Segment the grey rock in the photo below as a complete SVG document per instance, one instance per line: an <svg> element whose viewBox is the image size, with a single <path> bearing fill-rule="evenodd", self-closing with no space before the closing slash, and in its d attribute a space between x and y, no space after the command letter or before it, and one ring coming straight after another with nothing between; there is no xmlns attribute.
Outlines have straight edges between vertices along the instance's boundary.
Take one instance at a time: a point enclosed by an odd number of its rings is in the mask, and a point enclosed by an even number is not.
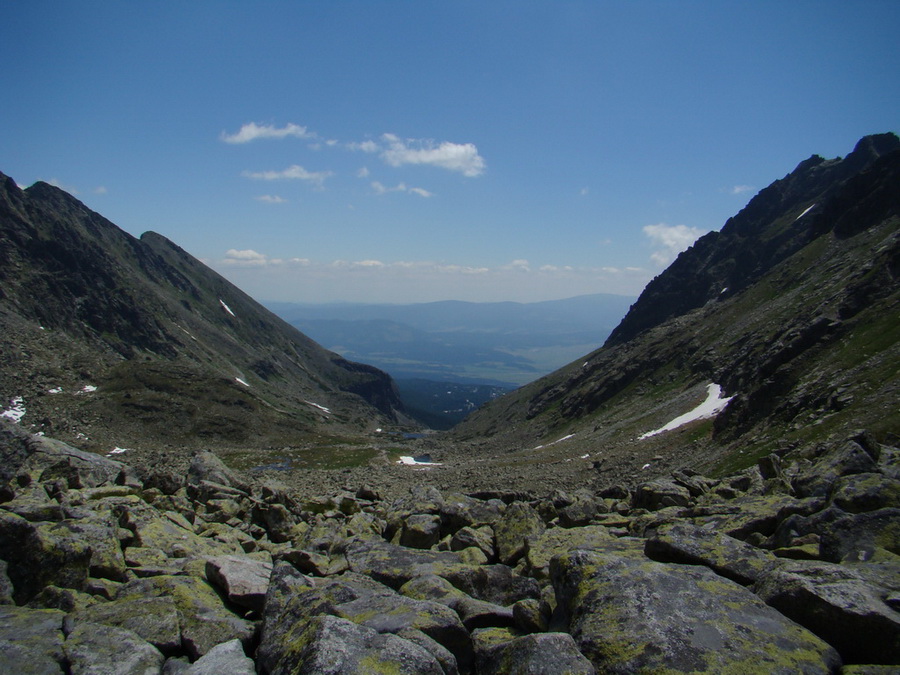
<svg viewBox="0 0 900 675"><path fill-rule="evenodd" d="M272 564L261 560L240 556L218 556L207 559L206 566L206 575L210 582L224 592L230 601L239 606L255 611L259 611L263 609L272 569Z"/></svg>
<svg viewBox="0 0 900 675"><path fill-rule="evenodd" d="M467 566L452 567L438 572L437 574L447 580L454 586L473 598L506 607L512 605L522 599L540 597L540 587L535 579L515 574L511 568L505 565L495 565Z"/></svg>
<svg viewBox="0 0 900 675"><path fill-rule="evenodd" d="M841 664L839 656L829 645L763 603L747 589L703 567L665 564L610 556L588 551L574 551L553 559L552 576L560 611L579 649L601 673L631 673L640 671L717 672L742 669L748 662L764 673L834 673Z"/></svg>
<svg viewBox="0 0 900 675"><path fill-rule="evenodd" d="M652 511L671 506L687 507L691 502L691 493L687 488L670 479L660 479L638 484L632 497L632 504L634 508L644 508Z"/></svg>
<svg viewBox="0 0 900 675"><path fill-rule="evenodd" d="M370 577L392 588L397 589L414 577L429 574L443 575L451 571L467 567L462 564L458 555L452 552L409 549L382 541L366 540L355 538L348 544L345 554L351 570Z"/></svg>
<svg viewBox="0 0 900 675"><path fill-rule="evenodd" d="M127 601L150 597L160 598L171 597L179 613L182 645L192 659L197 659L218 644L236 638L248 645L255 632L254 624L238 617L227 608L213 588L203 580L190 576L172 576L164 575L135 580L122 586L117 595L117 600Z"/></svg>
<svg viewBox="0 0 900 675"><path fill-rule="evenodd" d="M7 574L7 564L5 560L0 560L0 605L7 605L14 604L13 597L12 598L13 589L12 584Z"/></svg>
<svg viewBox="0 0 900 675"><path fill-rule="evenodd" d="M513 672L519 675L556 675L564 673L568 675L594 675L596 670L589 660L580 653L572 637L565 633L549 633L521 636L495 629L482 629L473 633L473 640L476 646L476 669L479 675L506 675Z"/></svg>
<svg viewBox="0 0 900 675"><path fill-rule="evenodd" d="M488 527L483 527L475 528L471 526L464 526L454 533L450 540L449 545L451 551L460 551L464 549L474 547L483 552L488 560L492 559L495 554L495 550L493 542L493 531Z"/></svg>
<svg viewBox="0 0 900 675"><path fill-rule="evenodd" d="M513 565L525 554L526 546L526 541L529 537L538 536L546 530L546 526L537 511L525 502L515 502L508 507L503 515L494 525L495 541L498 555L501 562L508 565Z"/></svg>
<svg viewBox="0 0 900 675"><path fill-rule="evenodd" d="M764 601L795 621L809 629L837 648L844 660L851 663L900 664L900 615L884 603L879 589L865 582L864 578L849 567L823 562L796 561L772 570L761 578L754 589Z"/></svg>
<svg viewBox="0 0 900 675"><path fill-rule="evenodd" d="M851 513L858 513L877 510L883 508L900 508L900 480L886 477L880 473L859 473L840 477L832 485L830 496L831 503L844 511Z"/></svg>
<svg viewBox="0 0 900 675"><path fill-rule="evenodd" d="M185 671L185 675L256 675L256 670L253 660L246 656L240 641L235 639L215 646Z"/></svg>
<svg viewBox="0 0 900 675"><path fill-rule="evenodd" d="M857 441L849 440L829 449L809 467L793 478L792 484L797 495L802 497L827 495L836 479L842 476L861 473L870 473L876 471L876 461Z"/></svg>
<svg viewBox="0 0 900 675"><path fill-rule="evenodd" d="M65 654L70 665L70 675L160 675L165 659L159 650L129 630L100 624L79 623L68 635L64 645Z"/></svg>
<svg viewBox="0 0 900 675"><path fill-rule="evenodd" d="M250 493L250 485L235 472L229 469L220 458L210 451L198 451L192 457L188 472L188 482L197 485L204 481L235 488L246 493Z"/></svg>
<svg viewBox="0 0 900 675"><path fill-rule="evenodd" d="M427 650L412 642L393 635L382 635L371 629L337 617L325 615L316 617L304 625L295 625L288 636L287 645L269 675L370 675L377 672L390 672L399 675L443 675L443 670L438 662Z"/></svg>
<svg viewBox="0 0 900 675"><path fill-rule="evenodd" d="M7 673L21 675L60 675L64 674L63 627L64 613L58 610L42 609L33 609L11 606L0 606L0 662Z"/></svg>
<svg viewBox="0 0 900 675"><path fill-rule="evenodd" d="M181 648L181 635L179 614L175 601L170 597L149 597L131 596L121 600L96 604L79 610L70 615L70 620L76 625L81 623L100 624L127 629L154 646L164 654L172 654Z"/></svg>
<svg viewBox="0 0 900 675"><path fill-rule="evenodd" d="M441 524L439 515L425 514L414 514L404 519L400 537L400 545L418 549L429 549L437 544L440 538L440 528Z"/></svg>
<svg viewBox="0 0 900 675"><path fill-rule="evenodd" d="M432 575L414 578L399 589L401 594L413 599L434 601L450 608L458 615L464 626L469 632L477 628L495 626L510 626L513 622L513 609L473 598L453 586L448 580Z"/></svg>
<svg viewBox="0 0 900 675"><path fill-rule="evenodd" d="M687 523L677 523L671 526L663 528L653 537L647 540L644 550L647 557L660 562L668 562L697 565L704 565L722 576L744 585L749 585L755 582L765 571L778 563L777 558L767 551L755 547L711 529L698 527Z"/></svg>

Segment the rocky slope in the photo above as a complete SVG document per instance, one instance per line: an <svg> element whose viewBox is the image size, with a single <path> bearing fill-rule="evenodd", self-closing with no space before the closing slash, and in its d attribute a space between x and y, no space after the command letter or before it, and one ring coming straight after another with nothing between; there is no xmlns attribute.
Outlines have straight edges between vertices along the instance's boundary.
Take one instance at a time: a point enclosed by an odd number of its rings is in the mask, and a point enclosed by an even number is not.
<svg viewBox="0 0 900 675"><path fill-rule="evenodd" d="M892 134L864 138L845 159L826 160L814 156L764 190L719 231L704 236L649 285L601 350L486 406L457 427L456 438L474 444L468 455L502 457L507 463L586 460L617 477L680 467L725 471L747 465L772 451L845 434L853 428L866 427L882 441L892 442L900 431L898 392L900 278L900 141ZM709 419L681 427L676 431L640 438L702 402L710 383L719 384L731 402L714 422Z"/></svg>
<svg viewBox="0 0 900 675"><path fill-rule="evenodd" d="M0 175L0 390L10 399L18 396L27 412L24 423L97 450L146 445L148 438L164 438L175 447L207 443L248 446L294 442L315 434L357 433L397 421L403 412L392 381L382 372L324 350L164 237L151 232L135 239L63 191L41 182L21 191L11 178Z"/></svg>
<svg viewBox="0 0 900 675"><path fill-rule="evenodd" d="M0 490L0 670L19 673L263 674L328 673L499 674L681 672L706 673L888 673L900 665L900 452L861 432L836 444L767 458L752 469L716 481L688 471L628 488L613 485L601 492L556 490L543 496L445 493L422 485L391 501L364 485L331 495L298 494L273 481L254 483L231 471L212 452L196 452L185 475L158 469L140 470L26 431L0 419L0 449L5 480Z"/></svg>

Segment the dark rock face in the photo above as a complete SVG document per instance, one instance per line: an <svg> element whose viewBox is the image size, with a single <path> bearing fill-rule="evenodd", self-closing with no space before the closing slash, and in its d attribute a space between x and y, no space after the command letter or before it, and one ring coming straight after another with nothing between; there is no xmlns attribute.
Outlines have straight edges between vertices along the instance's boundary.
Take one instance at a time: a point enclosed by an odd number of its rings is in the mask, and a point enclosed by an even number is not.
<svg viewBox="0 0 900 675"><path fill-rule="evenodd" d="M128 416L133 426L146 420L145 435L158 427L192 436L252 439L253 417L269 417L296 428L333 424L337 415L348 421L361 418L395 420L403 410L393 380L377 369L346 360L320 347L164 237L149 232L137 240L68 194L43 182L21 191L12 179L0 174L0 334L4 359L0 361L0 389L24 397L37 420L42 396L49 388L60 389L53 417L59 426L60 404L85 406L65 391L79 379L99 388L93 397L93 415L106 418L105 427ZM88 437L91 430L75 409L72 413ZM24 377L28 372L41 373L40 382ZM268 401L278 401L279 414Z"/></svg>
<svg viewBox="0 0 900 675"><path fill-rule="evenodd" d="M892 197L871 186L861 187L866 179L857 175L873 166L883 157L900 149L900 140L892 133L863 138L845 159L828 161L816 155L798 165L793 172L761 191L739 214L728 220L720 232L712 232L701 238L663 273L650 282L628 314L608 338L607 345L620 344L674 316L680 315L722 296L725 288L730 295L739 292L767 271L831 228L840 236L847 236L867 222L880 221L891 208L884 202ZM770 225L783 215L796 211L797 216L812 204L816 206L807 214L813 217L795 221L773 237ZM878 178L878 185L890 185L896 208L896 179ZM852 204L853 212L835 217L841 205ZM897 157L890 160L896 165Z"/></svg>
<svg viewBox="0 0 900 675"><path fill-rule="evenodd" d="M863 139L846 159L811 158L761 192L719 231L704 235L651 283L601 349L476 411L452 432L458 440L478 442L479 452L506 452L515 447L538 448L549 458L558 459L549 445L561 437L593 460L596 473L622 478L661 464L701 469L720 462L735 468L753 463L739 456L746 446L767 447L769 452L867 428L881 440L891 439L897 428L895 364L900 355L896 316L900 282L900 138L889 134ZM648 437L643 435L686 412L707 383L718 383L731 402L711 421ZM809 494L817 493L816 479L810 479Z"/></svg>

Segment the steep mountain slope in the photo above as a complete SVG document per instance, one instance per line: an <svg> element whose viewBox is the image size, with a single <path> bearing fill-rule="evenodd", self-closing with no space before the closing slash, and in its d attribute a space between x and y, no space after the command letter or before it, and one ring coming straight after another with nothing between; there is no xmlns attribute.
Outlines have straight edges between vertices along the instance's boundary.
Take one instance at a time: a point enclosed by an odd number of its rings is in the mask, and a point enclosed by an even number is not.
<svg viewBox="0 0 900 675"><path fill-rule="evenodd" d="M863 138L847 158L827 160L814 156L761 192L719 232L708 233L652 281L601 349L538 381L491 403L456 427L456 439L476 442L478 456L503 457L506 463L588 459L598 469L624 475L661 471L677 466L736 468L768 453L863 426L883 439L900 435L900 411L897 406L900 359L900 141L893 133ZM708 383L719 383L732 401L719 416L646 438L639 437L688 411L705 398Z"/></svg>
<svg viewBox="0 0 900 675"><path fill-rule="evenodd" d="M4 410L8 399L21 396L26 415L23 421L65 438L95 445L165 443L238 443L252 446L269 443L289 443L314 433L333 434L370 429L395 420L402 408L390 377L373 367L350 362L320 347L164 237L149 231L137 240L63 191L42 182L22 191L13 180L0 174L0 389Z"/></svg>

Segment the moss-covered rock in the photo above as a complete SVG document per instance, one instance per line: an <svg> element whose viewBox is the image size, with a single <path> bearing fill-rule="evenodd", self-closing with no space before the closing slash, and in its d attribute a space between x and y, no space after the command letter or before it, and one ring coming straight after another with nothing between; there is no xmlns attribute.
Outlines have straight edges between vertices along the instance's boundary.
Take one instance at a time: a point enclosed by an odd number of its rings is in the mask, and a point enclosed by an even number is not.
<svg viewBox="0 0 900 675"><path fill-rule="evenodd" d="M778 560L771 553L710 529L698 527L687 523L679 523L660 529L655 536L647 540L644 549L647 556L660 562L668 562L697 565L704 565L719 574L743 585L749 585L756 581L766 570L777 564Z"/></svg>
<svg viewBox="0 0 900 675"><path fill-rule="evenodd" d="M504 564L513 565L526 553L526 540L530 537L540 536L547 528L538 512L525 502L515 502L508 507L503 515L494 525L495 541L499 560Z"/></svg>
<svg viewBox="0 0 900 675"><path fill-rule="evenodd" d="M559 607L581 652L602 672L614 673L653 672L736 673L833 673L840 665L840 657L829 645L763 603L748 590L704 567L666 564L615 557L587 551L576 551L554 558L551 571Z"/></svg>
<svg viewBox="0 0 900 675"><path fill-rule="evenodd" d="M438 662L427 650L412 642L391 634L383 635L372 629L338 617L326 615L316 617L306 624L295 625L286 637L284 649L269 675L443 675L443 670Z"/></svg>
<svg viewBox="0 0 900 675"><path fill-rule="evenodd" d="M756 592L764 601L795 621L811 630L837 648L844 660L850 663L876 663L900 666L900 615L882 600L888 591L866 582L862 576L849 567L823 562L810 562L799 561L785 564L766 573L755 586Z"/></svg>

